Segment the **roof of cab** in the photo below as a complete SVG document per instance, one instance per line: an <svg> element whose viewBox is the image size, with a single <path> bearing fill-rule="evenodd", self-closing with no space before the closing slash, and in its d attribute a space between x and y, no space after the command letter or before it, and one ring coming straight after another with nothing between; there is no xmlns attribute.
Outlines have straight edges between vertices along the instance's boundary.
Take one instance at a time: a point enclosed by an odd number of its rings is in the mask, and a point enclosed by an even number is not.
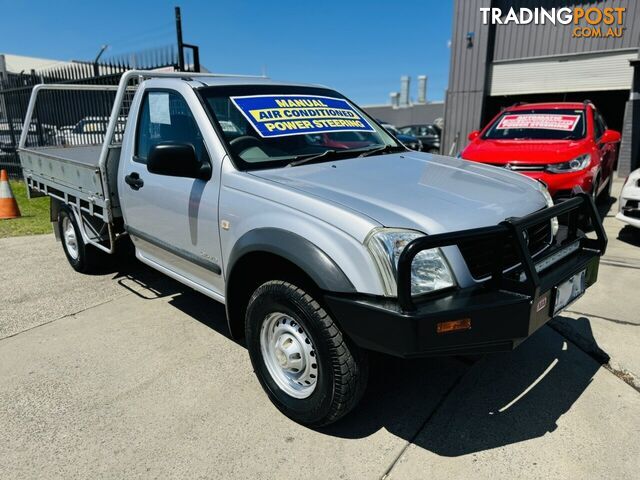
<svg viewBox="0 0 640 480"><path fill-rule="evenodd" d="M506 110L512 111L516 110L520 110L541 109L584 109L586 105L581 102L545 102L541 103L526 103L514 105L506 108Z"/></svg>
<svg viewBox="0 0 640 480"><path fill-rule="evenodd" d="M189 77L187 73L184 78L189 80L194 88L200 88L212 86L252 85L277 85L301 87L329 88L322 85L314 84L308 84L293 82L286 82L276 81L266 77L256 76L218 76L212 75L211 77L207 76Z"/></svg>

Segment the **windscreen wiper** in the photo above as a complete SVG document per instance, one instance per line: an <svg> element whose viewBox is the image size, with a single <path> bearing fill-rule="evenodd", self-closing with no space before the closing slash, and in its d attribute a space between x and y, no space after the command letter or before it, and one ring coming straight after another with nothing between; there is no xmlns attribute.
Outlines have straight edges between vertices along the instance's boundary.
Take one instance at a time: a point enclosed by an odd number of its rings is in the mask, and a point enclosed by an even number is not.
<svg viewBox="0 0 640 480"><path fill-rule="evenodd" d="M406 147L399 145L383 145L385 146L369 149L361 153L358 157L365 157L371 155L377 154L390 153L396 151L407 151Z"/></svg>
<svg viewBox="0 0 640 480"><path fill-rule="evenodd" d="M339 152L333 149L329 149L319 154L313 154L309 155L299 156L293 161L287 164L288 167L292 167L305 164L322 158L335 156Z"/></svg>
<svg viewBox="0 0 640 480"><path fill-rule="evenodd" d="M357 156L362 157L376 153L385 153L398 150L406 151L406 147L400 146L387 145L366 150L360 153L356 150L350 149L339 150L329 149L319 154L315 154L298 156L291 162L287 164L287 167L292 167L301 165L316 161L320 159L323 159L335 157L339 157L346 155L347 157L354 156L359 153Z"/></svg>

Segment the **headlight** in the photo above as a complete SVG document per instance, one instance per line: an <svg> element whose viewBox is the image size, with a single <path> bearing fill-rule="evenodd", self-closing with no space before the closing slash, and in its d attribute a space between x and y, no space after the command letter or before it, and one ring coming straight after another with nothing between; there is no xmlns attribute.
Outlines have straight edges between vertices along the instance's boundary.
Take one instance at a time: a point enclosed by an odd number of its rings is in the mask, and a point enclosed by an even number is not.
<svg viewBox="0 0 640 480"><path fill-rule="evenodd" d="M569 161L560 163L548 164L546 167L547 170L554 173L561 173L574 172L582 170L588 167L590 160L590 154L584 154L573 159Z"/></svg>
<svg viewBox="0 0 640 480"><path fill-rule="evenodd" d="M374 259L382 280L386 296L393 297L397 296L397 268L400 255L404 249L411 241L425 235L417 231L385 228L373 230L365 242ZM439 247L422 251L416 255L412 263L411 288L412 295L417 295L453 286L456 284L452 273Z"/></svg>
<svg viewBox="0 0 640 480"><path fill-rule="evenodd" d="M540 190L544 197L548 207L554 206L554 202L546 186L540 182ZM558 232L559 228L559 223L557 217L553 217L551 220L552 236L555 237Z"/></svg>

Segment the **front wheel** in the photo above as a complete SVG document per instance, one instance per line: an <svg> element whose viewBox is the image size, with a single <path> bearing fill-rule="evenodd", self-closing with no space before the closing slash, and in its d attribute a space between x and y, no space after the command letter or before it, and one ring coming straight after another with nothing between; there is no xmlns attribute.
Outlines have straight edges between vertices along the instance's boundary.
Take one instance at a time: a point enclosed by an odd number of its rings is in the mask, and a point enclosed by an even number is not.
<svg viewBox="0 0 640 480"><path fill-rule="evenodd" d="M348 413L359 401L365 390L368 373L368 365L365 353L346 339L328 314L313 297L293 284L283 281L269 281L260 286L253 294L249 302L246 315L246 336L248 348L254 370L263 388L277 408L294 421L311 426L320 426L332 423Z"/></svg>
<svg viewBox="0 0 640 480"><path fill-rule="evenodd" d="M594 200L597 204L602 205L608 205L610 201L611 197L613 180L613 174L610 175L607 181L607 186L599 195L598 194Z"/></svg>

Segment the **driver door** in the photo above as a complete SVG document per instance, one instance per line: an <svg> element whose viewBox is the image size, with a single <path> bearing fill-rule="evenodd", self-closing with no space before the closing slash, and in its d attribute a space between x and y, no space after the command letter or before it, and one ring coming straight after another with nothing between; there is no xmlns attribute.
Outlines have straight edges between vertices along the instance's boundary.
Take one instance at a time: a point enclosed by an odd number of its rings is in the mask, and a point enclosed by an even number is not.
<svg viewBox="0 0 640 480"><path fill-rule="evenodd" d="M167 143L192 144L199 160L217 165L220 159L211 158L201 131L206 125L199 125L183 93L174 90L146 89L140 103L133 150L128 158L121 158L126 164L120 175L119 189L126 227L136 247L136 254L141 260L192 287L214 297L222 295L224 286L221 274L221 253L218 225L219 168L213 168L214 174L210 180L205 180L150 173L145 165L149 154L156 144ZM197 101L190 104L202 109Z"/></svg>

